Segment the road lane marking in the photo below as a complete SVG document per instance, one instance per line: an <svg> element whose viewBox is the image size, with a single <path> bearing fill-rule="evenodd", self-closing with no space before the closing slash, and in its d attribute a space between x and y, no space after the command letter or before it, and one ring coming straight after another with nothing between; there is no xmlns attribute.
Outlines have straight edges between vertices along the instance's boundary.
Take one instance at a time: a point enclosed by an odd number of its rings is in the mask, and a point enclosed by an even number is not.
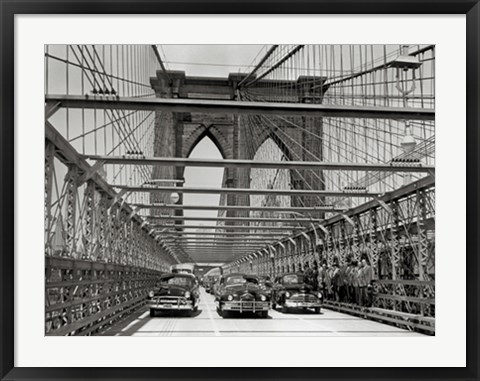
<svg viewBox="0 0 480 381"><path fill-rule="evenodd" d="M220 332L216 323L210 307L207 303L205 299L206 299L208 295L207 294L204 290L201 290L202 294L202 300L204 300L203 304L204 303L206 307L205 309L206 309L208 316L211 321L212 326L214 331L214 335L217 336L221 336Z"/></svg>

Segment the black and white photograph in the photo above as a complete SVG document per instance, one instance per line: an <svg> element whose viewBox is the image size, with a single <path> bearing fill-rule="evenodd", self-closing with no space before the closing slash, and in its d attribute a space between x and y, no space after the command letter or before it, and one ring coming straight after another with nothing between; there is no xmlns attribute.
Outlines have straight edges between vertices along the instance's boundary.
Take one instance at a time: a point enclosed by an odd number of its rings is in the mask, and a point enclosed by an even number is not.
<svg viewBox="0 0 480 381"><path fill-rule="evenodd" d="M102 44L45 45L44 62L45 116L44 233L45 277L44 336L203 336L230 336L435 337L435 45L401 41L396 44L242 45Z"/></svg>

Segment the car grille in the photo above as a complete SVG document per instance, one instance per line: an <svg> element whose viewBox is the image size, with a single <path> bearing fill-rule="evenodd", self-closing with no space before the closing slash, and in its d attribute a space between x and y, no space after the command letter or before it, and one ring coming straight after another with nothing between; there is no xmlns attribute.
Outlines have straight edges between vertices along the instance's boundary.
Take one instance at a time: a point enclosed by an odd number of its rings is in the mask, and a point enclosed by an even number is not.
<svg viewBox="0 0 480 381"><path fill-rule="evenodd" d="M226 302L224 307L228 310L235 311L241 311L239 312L246 311L253 311L253 312L257 311L268 310L270 306L269 302L265 302L250 300L243 300L239 301L236 301Z"/></svg>
<svg viewBox="0 0 480 381"><path fill-rule="evenodd" d="M155 297L153 301L156 303L163 304L176 304L180 302L185 301L185 298L183 297L169 296L170 297L165 296L161 296L159 297Z"/></svg>
<svg viewBox="0 0 480 381"><path fill-rule="evenodd" d="M313 295L309 294L296 294L298 295L293 295L290 299L291 301L300 302L315 302L319 299Z"/></svg>

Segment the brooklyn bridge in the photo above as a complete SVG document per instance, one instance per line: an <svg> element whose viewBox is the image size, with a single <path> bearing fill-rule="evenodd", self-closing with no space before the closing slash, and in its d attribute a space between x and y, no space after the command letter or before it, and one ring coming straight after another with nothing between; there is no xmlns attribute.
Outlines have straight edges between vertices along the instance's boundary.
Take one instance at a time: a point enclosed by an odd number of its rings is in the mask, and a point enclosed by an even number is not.
<svg viewBox="0 0 480 381"><path fill-rule="evenodd" d="M435 47L431 45L270 45L186 46L164 45L47 45L45 51L45 335L221 336L225 335L368 336L435 335ZM159 289L183 276L191 289L166 302L156 295ZM245 295L228 291L238 283L245 287ZM257 289L260 300L241 298L254 295ZM222 312L228 306L232 308L228 317Z"/></svg>

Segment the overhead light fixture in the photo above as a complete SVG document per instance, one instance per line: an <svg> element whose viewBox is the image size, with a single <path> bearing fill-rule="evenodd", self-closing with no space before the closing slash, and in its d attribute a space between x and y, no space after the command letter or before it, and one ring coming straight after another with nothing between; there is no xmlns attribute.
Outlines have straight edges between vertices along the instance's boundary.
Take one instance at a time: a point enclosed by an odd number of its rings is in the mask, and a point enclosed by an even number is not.
<svg viewBox="0 0 480 381"><path fill-rule="evenodd" d="M410 154L415 148L417 143L411 131L411 128L409 123L407 120L405 127L405 135L403 139L400 144L405 154Z"/></svg>
<svg viewBox="0 0 480 381"><path fill-rule="evenodd" d="M410 69L415 69L419 68L422 64L419 60L417 56L413 56L408 54L409 46L407 45L402 45L401 47L399 56L390 64L390 67L401 69L404 71L408 71Z"/></svg>
<svg viewBox="0 0 480 381"><path fill-rule="evenodd" d="M389 66L397 69L396 78L396 87L399 92L405 97L416 89L416 85L415 70L423 64L419 61L418 57L409 55L408 53L409 45L402 45L400 50L400 54ZM406 89L400 78L401 78L400 72L402 69L405 74L410 70L412 70L412 77L410 89Z"/></svg>

